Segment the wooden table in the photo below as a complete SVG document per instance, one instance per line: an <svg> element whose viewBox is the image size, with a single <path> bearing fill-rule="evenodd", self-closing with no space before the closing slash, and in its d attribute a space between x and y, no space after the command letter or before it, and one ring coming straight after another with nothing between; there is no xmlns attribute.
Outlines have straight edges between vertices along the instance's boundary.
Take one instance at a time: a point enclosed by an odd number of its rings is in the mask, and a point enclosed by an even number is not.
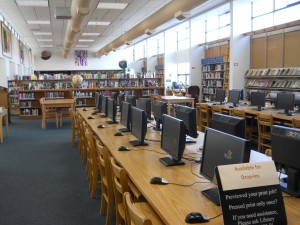
<svg viewBox="0 0 300 225"><path fill-rule="evenodd" d="M8 109L2 109L2 111L0 113L0 143L3 143L3 120L2 118L6 119L5 120L6 130L6 134L8 137Z"/></svg>
<svg viewBox="0 0 300 225"><path fill-rule="evenodd" d="M200 169L200 165L183 159L186 164L182 166L168 167L164 166L158 159L167 155L160 149L160 143L154 142L147 140L148 146L138 147L132 147L132 151L117 151L118 147L122 145L130 146L128 142L135 139L130 133L117 137L113 136L116 131L123 126L119 124L106 124L107 119L96 116L92 116L96 119L86 119L94 110L91 108L84 112L82 108L77 109L94 132L99 137L103 143L108 148L112 155L126 170L130 178L145 197L149 203L161 218L165 224L176 225L187 224L184 220L186 215L191 212L201 212L208 215L211 218L221 213L221 208L210 201L199 192L214 186L212 183L207 183L206 179L198 177ZM286 211L289 225L293 225L299 224L300 218L299 208L300 206L300 199L292 198L284 198ZM203 141L203 133L199 135L199 144L187 144L185 149L184 156L190 158L195 158L199 157L199 147ZM155 176L162 177L173 183L182 184L191 184L195 182L206 182L204 183L199 183L186 187L174 185L150 185L149 180ZM154 132L152 128L148 128L146 138L154 140L160 140L160 132ZM221 215L216 218L211 220L206 224L219 225L223 224L223 219ZM106 125L106 128L102 129L96 127L101 124Z"/></svg>
<svg viewBox="0 0 300 225"><path fill-rule="evenodd" d="M41 103L42 111L44 111L46 107L47 108L56 108L58 114L60 113L60 109L65 108L73 108L74 106L75 100L73 99L48 99ZM44 114L42 112L42 125L43 129L45 127L46 119Z"/></svg>
<svg viewBox="0 0 300 225"><path fill-rule="evenodd" d="M184 103L190 103L194 109L194 98L182 96L163 96L162 95L161 100L167 102L168 108L168 113L170 116L171 112L171 104Z"/></svg>

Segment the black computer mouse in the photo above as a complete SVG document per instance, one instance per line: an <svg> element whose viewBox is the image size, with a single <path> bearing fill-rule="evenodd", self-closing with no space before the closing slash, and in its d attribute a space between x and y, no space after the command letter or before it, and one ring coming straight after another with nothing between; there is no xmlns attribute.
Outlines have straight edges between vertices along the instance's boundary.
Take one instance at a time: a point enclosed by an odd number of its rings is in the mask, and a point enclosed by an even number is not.
<svg viewBox="0 0 300 225"><path fill-rule="evenodd" d="M229 106L229 108L234 108L234 106Z"/></svg>
<svg viewBox="0 0 300 225"><path fill-rule="evenodd" d="M121 132L117 132L113 135L116 136L123 136L125 135Z"/></svg>
<svg viewBox="0 0 300 225"><path fill-rule="evenodd" d="M89 115L88 119L94 119L94 117L90 116Z"/></svg>
<svg viewBox="0 0 300 225"><path fill-rule="evenodd" d="M97 115L97 111L95 111L90 114L92 115Z"/></svg>
<svg viewBox="0 0 300 225"><path fill-rule="evenodd" d="M207 222L209 221L209 217L206 215L199 212L192 212L190 213L186 216L185 221L187 223L202 223Z"/></svg>
<svg viewBox="0 0 300 225"><path fill-rule="evenodd" d="M153 184L159 184L164 185L168 184L168 181L165 179L161 177L154 177L150 179L150 183Z"/></svg>
<svg viewBox="0 0 300 225"><path fill-rule="evenodd" d="M98 125L97 128L104 128L106 127L102 125Z"/></svg>
<svg viewBox="0 0 300 225"><path fill-rule="evenodd" d="M125 146L120 146L118 149L118 151L130 151L131 149L129 147Z"/></svg>

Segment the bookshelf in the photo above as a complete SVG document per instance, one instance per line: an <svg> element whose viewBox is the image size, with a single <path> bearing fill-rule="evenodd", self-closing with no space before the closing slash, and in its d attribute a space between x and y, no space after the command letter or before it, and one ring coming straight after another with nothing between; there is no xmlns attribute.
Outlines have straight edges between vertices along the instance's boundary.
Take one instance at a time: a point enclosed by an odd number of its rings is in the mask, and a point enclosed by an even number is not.
<svg viewBox="0 0 300 225"><path fill-rule="evenodd" d="M201 95L202 93L202 99L205 101L212 101L215 99L216 89L223 89L227 91L225 92L228 92L229 86L229 61L228 61L226 56L218 56L220 57L206 58L201 60L202 67L201 72L202 70L201 84L202 90Z"/></svg>
<svg viewBox="0 0 300 225"><path fill-rule="evenodd" d="M267 92L274 91L280 91L295 92L300 91L300 67L289 67L287 68L275 68L253 69L249 69L245 74L245 89L263 90Z"/></svg>
<svg viewBox="0 0 300 225"><path fill-rule="evenodd" d="M10 114L13 115L19 115L19 91L18 93L19 88L14 81L9 81L8 84L9 100L10 110Z"/></svg>

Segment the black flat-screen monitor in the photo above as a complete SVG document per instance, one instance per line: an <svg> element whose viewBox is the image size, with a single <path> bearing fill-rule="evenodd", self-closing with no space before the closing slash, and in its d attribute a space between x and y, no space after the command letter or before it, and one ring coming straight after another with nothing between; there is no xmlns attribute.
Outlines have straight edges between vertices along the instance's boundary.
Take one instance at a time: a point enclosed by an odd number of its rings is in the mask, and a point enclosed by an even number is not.
<svg viewBox="0 0 300 225"><path fill-rule="evenodd" d="M239 102L240 98L240 90L229 90L229 93L228 102L233 104L234 107L236 107Z"/></svg>
<svg viewBox="0 0 300 225"><path fill-rule="evenodd" d="M236 117L224 114L215 113L213 114L212 115L211 124L211 128L230 134L241 138L245 138L245 119L240 117Z"/></svg>
<svg viewBox="0 0 300 225"><path fill-rule="evenodd" d="M158 100L154 101L152 109L154 118L156 122L156 126L153 129L158 131L161 130L160 125L162 124L162 120L163 114L167 114L167 103L162 101L156 101Z"/></svg>
<svg viewBox="0 0 300 225"><path fill-rule="evenodd" d="M146 113L145 111L132 106L131 109L131 133L138 139L136 140L130 141L130 144L134 146L143 146L148 145L145 141L144 142L147 131L147 118Z"/></svg>
<svg viewBox="0 0 300 225"><path fill-rule="evenodd" d="M116 101L117 103L118 99L118 92L111 91L110 94L110 98Z"/></svg>
<svg viewBox="0 0 300 225"><path fill-rule="evenodd" d="M107 108L108 110L107 106L107 103L108 97L103 95L101 95L101 113L102 113L101 117L106 117L107 115Z"/></svg>
<svg viewBox="0 0 300 225"><path fill-rule="evenodd" d="M238 91L239 91L240 95L239 100L244 100L244 90L242 89L233 89L231 90Z"/></svg>
<svg viewBox="0 0 300 225"><path fill-rule="evenodd" d="M251 102L251 95L253 92L257 92L257 90L247 90L246 95L247 101Z"/></svg>
<svg viewBox="0 0 300 225"><path fill-rule="evenodd" d="M122 105L122 107L120 123L126 127L124 128L120 128L119 131L124 132L130 132L131 130L131 104L127 102L123 101L121 105Z"/></svg>
<svg viewBox="0 0 300 225"><path fill-rule="evenodd" d="M272 158L277 166L278 170L280 171L284 170L288 177L280 183L280 185L283 191L295 197L300 197L300 136L300 129L293 128L276 125L272 125L271 140Z"/></svg>
<svg viewBox="0 0 300 225"><path fill-rule="evenodd" d="M177 106L175 109L175 117L183 121L186 127L187 133L190 137L196 138L198 137L197 128L197 119L196 110L197 109L186 106ZM189 138L187 138L186 141L186 143L194 143L195 141Z"/></svg>
<svg viewBox="0 0 300 225"><path fill-rule="evenodd" d="M212 182L214 178L214 173L216 166L223 165L242 163L248 163L250 158L250 154L251 148L250 141L232 135L210 128L206 128L205 133L203 150L202 155L202 161L200 169L200 174ZM211 200L217 205L220 205L220 201L217 188L207 189L201 192Z"/></svg>
<svg viewBox="0 0 300 225"><path fill-rule="evenodd" d="M112 124L117 124L118 122L116 120L117 108L117 104L115 100L110 98L108 98L107 101L107 117L111 119L110 121L107 121L107 123Z"/></svg>
<svg viewBox="0 0 300 225"><path fill-rule="evenodd" d="M127 95L126 98L126 102L130 103L132 105L130 106L136 107L136 96L132 95Z"/></svg>
<svg viewBox="0 0 300 225"><path fill-rule="evenodd" d="M225 100L226 96L226 91L222 89L218 88L217 90L216 88L216 101L220 103L221 104L223 104Z"/></svg>
<svg viewBox="0 0 300 225"><path fill-rule="evenodd" d="M291 116L293 115L291 111L295 110L294 109L295 101L295 97L293 93L278 93L277 95L276 108L278 109L282 109L285 111L279 113L285 114L289 116Z"/></svg>
<svg viewBox="0 0 300 225"><path fill-rule="evenodd" d="M270 104L274 106L274 108L277 108L276 102L277 100L277 93L275 92L270 92L269 96L270 100Z"/></svg>
<svg viewBox="0 0 300 225"><path fill-rule="evenodd" d="M254 108L258 111L261 111L265 106L266 99L266 95L265 92L260 92L256 91L258 92L251 92L251 105L253 106L257 106L257 108Z"/></svg>
<svg viewBox="0 0 300 225"><path fill-rule="evenodd" d="M118 100L119 108L119 112L123 111L122 110L122 102L125 101L125 94L123 93L119 93Z"/></svg>
<svg viewBox="0 0 300 225"><path fill-rule="evenodd" d="M151 113L151 99L149 98L138 98L136 101L136 107L145 111L147 116L148 121L149 120L152 120Z"/></svg>
<svg viewBox="0 0 300 225"><path fill-rule="evenodd" d="M298 107L298 111L300 111L300 93L294 93L295 97L294 101L295 101L294 105L295 103L295 107Z"/></svg>
<svg viewBox="0 0 300 225"><path fill-rule="evenodd" d="M185 139L186 133L185 126L183 121L165 114L163 116L163 122L161 138L161 149L170 155L168 157L160 158L160 160L164 165L169 166L181 165L185 164L181 159L184 151L185 145Z"/></svg>
<svg viewBox="0 0 300 225"><path fill-rule="evenodd" d="M98 111L99 107L99 93L97 92L95 92L95 106L94 110Z"/></svg>

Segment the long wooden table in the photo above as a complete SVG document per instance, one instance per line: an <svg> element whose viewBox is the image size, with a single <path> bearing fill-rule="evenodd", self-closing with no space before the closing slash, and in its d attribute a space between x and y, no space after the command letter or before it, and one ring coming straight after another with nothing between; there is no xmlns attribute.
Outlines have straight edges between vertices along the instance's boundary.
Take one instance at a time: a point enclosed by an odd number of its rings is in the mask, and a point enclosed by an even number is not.
<svg viewBox="0 0 300 225"><path fill-rule="evenodd" d="M5 119L6 130L6 134L8 137L8 109L4 109L4 107L0 113L0 143L3 143L3 118Z"/></svg>
<svg viewBox="0 0 300 225"><path fill-rule="evenodd" d="M190 103L194 109L194 98L182 96L163 96L162 95L161 100L167 102L168 108L168 113L170 116L171 112L171 104L186 103Z"/></svg>
<svg viewBox="0 0 300 225"><path fill-rule="evenodd" d="M117 151L118 147L122 145L130 146L128 142L135 139L129 132L123 136L115 137L114 134L118 129L122 127L120 124L106 124L107 119L96 116L92 116L96 119L87 119L94 110L90 107L87 112L80 108L78 111L85 119L88 124L94 132L108 148L113 156L126 170L130 178L139 189L157 213L166 224L174 225L181 224L188 224L184 221L186 215L191 212L200 212L206 214L211 218L221 213L221 208L210 201L199 192L215 185L208 183L206 179L198 177L200 168L199 164L184 160L186 164L182 166L168 167L164 166L158 159L167 155L160 149L160 143L146 140L149 146L137 147L132 147L132 151ZM295 198L284 198L288 220L288 224L299 224L300 218L299 208L300 206L300 200ZM173 183L182 184L191 184L195 182L206 182L204 183L199 183L186 187L179 186L170 184L166 185L153 185L149 183L150 179L155 176L162 177ZM190 158L199 158L199 152L198 150L201 143L195 144L187 144L185 149L184 156ZM152 128L148 128L146 138L152 140L160 140L160 132L153 131ZM216 218L211 220L207 224L218 225L223 224L223 219L221 215ZM101 124L106 125L106 128L102 129L96 127ZM203 134L200 134L199 141L203 141Z"/></svg>

